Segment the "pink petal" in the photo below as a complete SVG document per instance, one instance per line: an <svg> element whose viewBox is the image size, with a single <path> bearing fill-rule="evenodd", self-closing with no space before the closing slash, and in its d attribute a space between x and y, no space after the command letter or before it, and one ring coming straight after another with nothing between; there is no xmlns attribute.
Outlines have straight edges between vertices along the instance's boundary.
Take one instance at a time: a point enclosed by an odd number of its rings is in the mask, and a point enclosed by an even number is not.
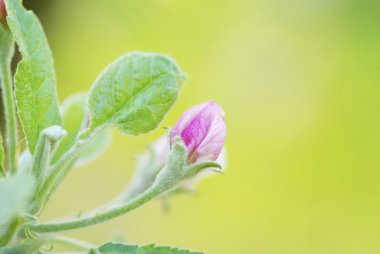
<svg viewBox="0 0 380 254"><path fill-rule="evenodd" d="M194 162L200 159L205 159L216 160L223 147L226 135L226 127L224 119L224 112L220 106L214 101L210 101L193 107L184 113L173 129L172 134L172 141L175 136L180 136L187 147L189 154L189 161Z"/></svg>

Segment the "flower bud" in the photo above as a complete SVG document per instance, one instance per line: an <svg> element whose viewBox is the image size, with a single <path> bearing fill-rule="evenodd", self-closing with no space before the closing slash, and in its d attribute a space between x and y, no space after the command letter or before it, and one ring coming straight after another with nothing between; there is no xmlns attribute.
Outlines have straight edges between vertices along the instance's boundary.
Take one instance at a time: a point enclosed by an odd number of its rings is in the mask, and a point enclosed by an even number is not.
<svg viewBox="0 0 380 254"><path fill-rule="evenodd" d="M6 17L7 15L6 8L4 0L0 0L0 20L5 26L6 24Z"/></svg>
<svg viewBox="0 0 380 254"><path fill-rule="evenodd" d="M224 119L225 114L220 105L213 101L209 101L204 103L194 106L185 112L178 121L174 127L171 134L171 143L173 143L176 136L180 137L186 145L189 156L188 157L188 162L193 163L202 160L216 160L218 157L224 145L226 134L226 127Z"/></svg>

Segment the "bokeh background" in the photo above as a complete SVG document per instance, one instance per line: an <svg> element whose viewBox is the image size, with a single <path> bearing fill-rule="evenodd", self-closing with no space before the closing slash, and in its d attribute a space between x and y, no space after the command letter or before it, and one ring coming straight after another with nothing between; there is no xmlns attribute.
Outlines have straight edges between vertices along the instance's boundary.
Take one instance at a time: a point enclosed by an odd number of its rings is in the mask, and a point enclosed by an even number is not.
<svg viewBox="0 0 380 254"><path fill-rule="evenodd" d="M45 28L55 57L60 102L73 93L86 91L102 69L123 53L135 50L167 53L174 57L189 77L179 100L163 124L172 126L183 111L196 104L213 98L225 108L228 128L227 146L229 153L229 165L225 174L208 179L199 185L197 196L182 195L172 198L169 212L164 212L158 200L112 222L66 234L99 244L112 239L122 239L131 243L157 243L204 251L208 254L256 253L261 254L370 254L380 253L380 0L130 0L24 0L40 17ZM160 128L151 134L140 137L125 137L116 132L113 144L102 157L90 164L72 172L52 201L44 214L46 220L79 213L99 206L118 194L130 180L134 169L136 155L144 151L146 145L165 132Z"/></svg>

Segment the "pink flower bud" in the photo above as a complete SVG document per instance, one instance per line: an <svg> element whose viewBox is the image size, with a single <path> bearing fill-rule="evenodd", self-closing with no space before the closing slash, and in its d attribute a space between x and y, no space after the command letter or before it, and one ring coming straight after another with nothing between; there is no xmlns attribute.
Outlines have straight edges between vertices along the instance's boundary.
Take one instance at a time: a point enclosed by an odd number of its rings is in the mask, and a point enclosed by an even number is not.
<svg viewBox="0 0 380 254"><path fill-rule="evenodd" d="M210 101L194 106L184 113L173 128L171 136L171 142L173 143L175 137L178 136L182 139L186 146L189 154L188 162L193 163L203 159L216 160L218 157L224 145L226 134L226 127L224 119L225 114L220 105L213 101Z"/></svg>
<svg viewBox="0 0 380 254"><path fill-rule="evenodd" d="M7 14L4 0L0 0L0 20L5 26L6 22L6 18Z"/></svg>

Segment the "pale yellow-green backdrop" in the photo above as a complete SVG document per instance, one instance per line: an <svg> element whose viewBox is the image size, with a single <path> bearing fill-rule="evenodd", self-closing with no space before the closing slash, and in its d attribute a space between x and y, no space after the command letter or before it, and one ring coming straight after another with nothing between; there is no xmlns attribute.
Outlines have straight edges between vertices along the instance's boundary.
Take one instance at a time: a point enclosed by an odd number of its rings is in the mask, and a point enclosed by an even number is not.
<svg viewBox="0 0 380 254"><path fill-rule="evenodd" d="M183 111L193 105L214 98L225 110L228 129L229 166L225 174L208 179L200 184L198 196L179 196L172 199L170 212L164 213L158 200L112 222L67 234L97 244L114 239L122 239L131 243L156 243L201 250L208 254L380 254L380 1L374 0L42 0L29 0L42 20L55 57L60 101L72 93L86 91L101 70L122 53L137 50L167 53L174 57L188 75L188 80L179 100L163 124L172 126ZM160 128L153 133L140 137L125 137L116 133L113 144L101 158L89 165L75 170L66 180L44 214L44 220L80 213L99 206L119 193L130 180L134 168L136 155L143 151L148 142L163 134L164 130Z"/></svg>

